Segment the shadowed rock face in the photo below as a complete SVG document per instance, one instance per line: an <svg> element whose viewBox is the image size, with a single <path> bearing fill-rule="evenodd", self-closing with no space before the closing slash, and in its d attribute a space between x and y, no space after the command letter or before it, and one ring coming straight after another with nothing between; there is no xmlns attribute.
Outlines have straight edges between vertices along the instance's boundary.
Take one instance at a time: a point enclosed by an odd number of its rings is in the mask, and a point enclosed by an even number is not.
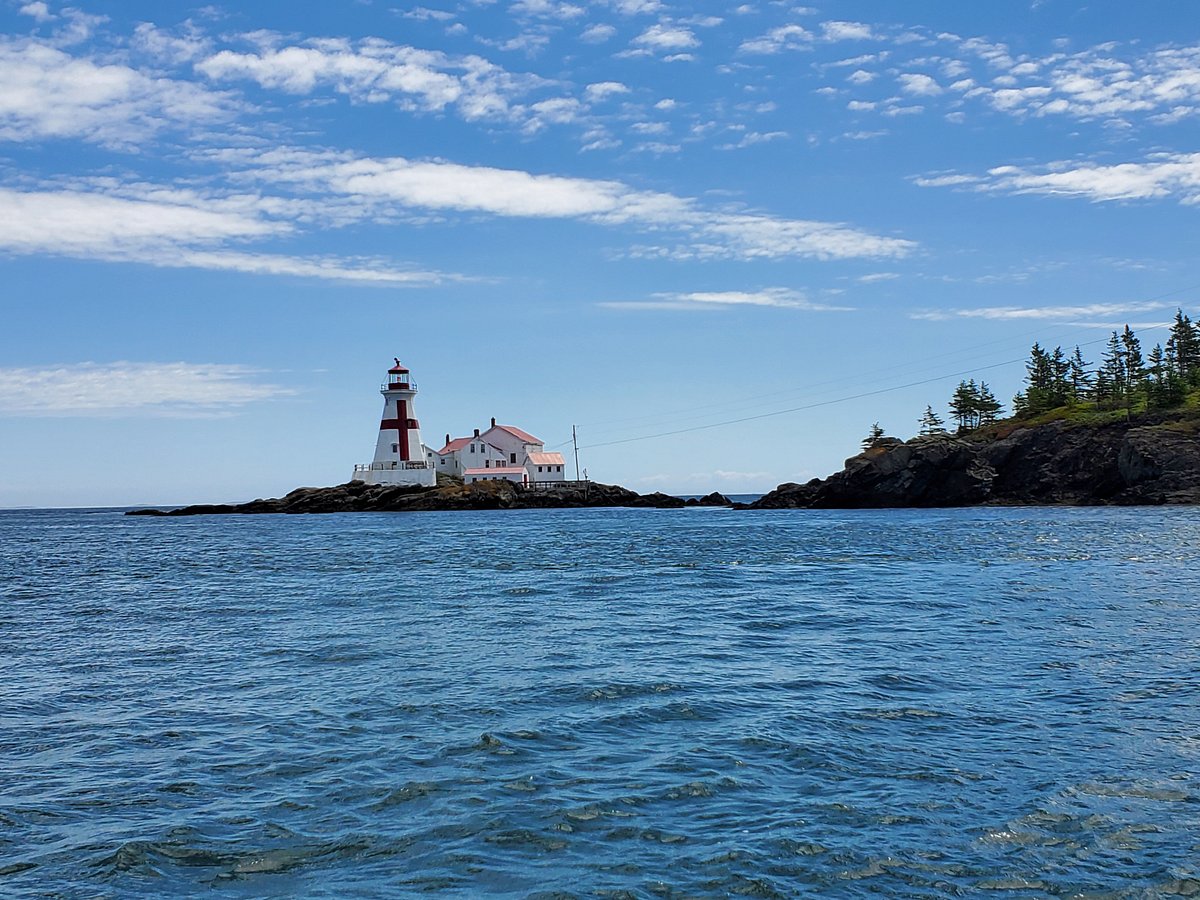
<svg viewBox="0 0 1200 900"><path fill-rule="evenodd" d="M356 482L326 488L299 488L280 498L255 500L247 503L226 505L195 505L171 510L143 509L130 511L127 515L176 516L224 514L287 513L291 514L369 511L432 511L498 509L607 507L617 506L671 508L684 506L683 499L658 493L643 495L618 486L593 483L584 486L568 485L547 490L525 491L506 481L481 481L470 485L452 484L437 487L372 485Z"/></svg>
<svg viewBox="0 0 1200 900"><path fill-rule="evenodd" d="M1143 417L1133 422L1088 426L1057 422L1017 430L996 440L923 437L904 442L889 442L848 459L842 472L803 484L783 484L754 503L749 508L865 508L1012 505L1192 504L1200 502L1200 443L1197 439L1198 420Z"/></svg>

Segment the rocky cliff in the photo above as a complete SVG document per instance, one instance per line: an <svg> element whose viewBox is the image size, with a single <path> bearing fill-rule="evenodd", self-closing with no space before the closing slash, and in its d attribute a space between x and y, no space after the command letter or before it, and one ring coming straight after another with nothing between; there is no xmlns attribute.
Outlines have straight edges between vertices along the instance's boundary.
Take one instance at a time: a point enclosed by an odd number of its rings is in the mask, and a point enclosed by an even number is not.
<svg viewBox="0 0 1200 900"><path fill-rule="evenodd" d="M193 505L171 510L143 509L130 511L127 515L174 516L221 514L353 512L358 511L418 511L540 508L625 507L677 508L686 505L683 499L659 493L643 495L618 486L595 483L534 491L523 490L508 481L481 481L470 485L448 484L437 487L368 485L358 482L323 488L299 488L280 498L255 500L247 503L223 505ZM705 505L712 505L716 500L711 496L704 499Z"/></svg>
<svg viewBox="0 0 1200 900"><path fill-rule="evenodd" d="M1200 419L1176 414L1094 425L1053 422L1030 427L1014 427L1011 422L989 434L966 437L923 437L904 442L892 439L845 461L845 469L823 480L817 478L805 484L785 483L749 506L753 508L847 508L942 507L980 505L1147 505L1200 503Z"/></svg>

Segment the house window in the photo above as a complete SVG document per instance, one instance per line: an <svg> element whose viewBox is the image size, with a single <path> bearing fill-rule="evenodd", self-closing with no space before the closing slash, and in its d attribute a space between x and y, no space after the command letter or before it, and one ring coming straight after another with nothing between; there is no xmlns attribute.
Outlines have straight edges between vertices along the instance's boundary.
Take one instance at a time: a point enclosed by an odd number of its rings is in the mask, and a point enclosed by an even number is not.
<svg viewBox="0 0 1200 900"><path fill-rule="evenodd" d="M562 470L562 466L557 466L556 471L561 472Z"/></svg>
<svg viewBox="0 0 1200 900"><path fill-rule="evenodd" d="M470 453L474 454L476 451L475 445L471 443L470 448Z"/></svg>
<svg viewBox="0 0 1200 900"><path fill-rule="evenodd" d="M514 464L517 462L517 457L515 451L514 453L510 453L510 462Z"/></svg>
<svg viewBox="0 0 1200 900"><path fill-rule="evenodd" d="M391 451L393 452L397 452L398 450L398 444L394 443L391 446Z"/></svg>
<svg viewBox="0 0 1200 900"><path fill-rule="evenodd" d="M485 468L490 468L490 464L491 460L489 459L485 459Z"/></svg>
<svg viewBox="0 0 1200 900"><path fill-rule="evenodd" d="M542 466L538 466L538 469L539 473L543 471L543 467Z"/></svg>

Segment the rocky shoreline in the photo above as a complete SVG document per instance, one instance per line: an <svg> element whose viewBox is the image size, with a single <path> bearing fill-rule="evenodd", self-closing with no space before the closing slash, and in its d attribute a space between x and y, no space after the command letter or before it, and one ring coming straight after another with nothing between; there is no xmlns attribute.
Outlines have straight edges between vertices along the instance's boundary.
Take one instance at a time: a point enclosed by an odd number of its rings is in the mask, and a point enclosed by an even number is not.
<svg viewBox="0 0 1200 900"><path fill-rule="evenodd" d="M372 511L428 511L608 507L679 508L690 506L733 506L729 499L715 492L703 498L686 500L657 492L643 495L619 486L597 483L567 484L560 488L524 490L509 481L478 481L470 485L448 484L436 487L372 485L356 482L321 488L298 488L281 498L261 499L239 504L201 504L166 510L152 508L132 510L125 515L142 516L179 516L233 514L303 514Z"/></svg>
<svg viewBox="0 0 1200 900"><path fill-rule="evenodd" d="M809 508L925 508L970 506L1063 505L1155 505L1200 503L1200 417L1175 413L1093 425L1056 421L1025 428L1010 421L992 432L960 438L945 435L915 438L906 442L886 437L879 445L846 460L843 470L825 479L815 479L805 484L784 484L748 506L754 509Z"/></svg>
<svg viewBox="0 0 1200 900"><path fill-rule="evenodd" d="M1155 505L1200 503L1200 414L1176 414L1089 425L1057 421L1026 427L1010 422L990 432L958 437L940 435L901 440L885 437L876 446L846 460L844 469L826 478L781 485L751 504L734 503L719 493L687 500L657 492L643 495L617 485L568 483L558 488L530 491L506 481L482 481L470 485L446 484L435 487L369 485L357 482L322 488L299 488L282 497L239 504L202 504L173 509L137 509L126 515L161 516L279 513L291 514L372 511L417 511L613 507L673 509L688 506L713 506L739 509L906 508L1037 505Z"/></svg>

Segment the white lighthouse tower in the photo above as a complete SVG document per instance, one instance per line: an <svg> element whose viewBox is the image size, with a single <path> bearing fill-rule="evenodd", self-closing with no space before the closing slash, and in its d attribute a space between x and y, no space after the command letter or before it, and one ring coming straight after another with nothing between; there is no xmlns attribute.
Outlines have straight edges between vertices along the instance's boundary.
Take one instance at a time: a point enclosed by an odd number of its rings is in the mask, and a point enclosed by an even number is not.
<svg viewBox="0 0 1200 900"><path fill-rule="evenodd" d="M388 370L387 380L381 387L384 403L373 462L355 466L352 480L375 484L398 484L435 486L436 474L431 452L423 445L413 407L417 387L410 377L410 371L396 359L393 367Z"/></svg>

